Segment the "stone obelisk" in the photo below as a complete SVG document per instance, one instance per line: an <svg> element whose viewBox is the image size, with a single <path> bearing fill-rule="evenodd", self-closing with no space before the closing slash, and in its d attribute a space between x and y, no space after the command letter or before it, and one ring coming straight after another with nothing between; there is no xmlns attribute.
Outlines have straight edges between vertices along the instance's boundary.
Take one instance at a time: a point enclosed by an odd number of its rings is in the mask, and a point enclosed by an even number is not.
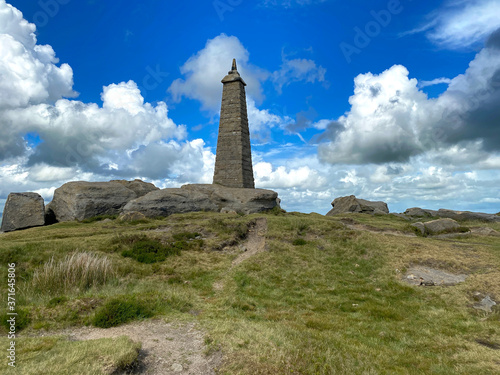
<svg viewBox="0 0 500 375"><path fill-rule="evenodd" d="M216 158L213 183L228 187L237 188L255 188L252 163L250 137L249 130L247 112L245 88L246 84L237 71L236 60L233 60L232 70L222 79L223 86L223 90Z"/></svg>

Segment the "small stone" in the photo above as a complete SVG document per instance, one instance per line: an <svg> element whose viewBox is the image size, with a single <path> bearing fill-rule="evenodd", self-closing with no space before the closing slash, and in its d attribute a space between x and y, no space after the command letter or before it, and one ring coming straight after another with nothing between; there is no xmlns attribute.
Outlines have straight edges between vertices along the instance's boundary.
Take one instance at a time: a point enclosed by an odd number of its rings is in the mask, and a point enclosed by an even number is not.
<svg viewBox="0 0 500 375"><path fill-rule="evenodd" d="M171 367L172 371L176 372L177 373L182 372L184 370L183 366L177 363L174 363Z"/></svg>
<svg viewBox="0 0 500 375"><path fill-rule="evenodd" d="M425 286L435 286L435 285L434 281L430 280L431 281L421 281L420 285Z"/></svg>
<svg viewBox="0 0 500 375"><path fill-rule="evenodd" d="M492 307L498 304L493 300L492 300L490 296L489 295L484 298L483 298L479 304L473 306L475 309L482 310L486 312L492 312Z"/></svg>

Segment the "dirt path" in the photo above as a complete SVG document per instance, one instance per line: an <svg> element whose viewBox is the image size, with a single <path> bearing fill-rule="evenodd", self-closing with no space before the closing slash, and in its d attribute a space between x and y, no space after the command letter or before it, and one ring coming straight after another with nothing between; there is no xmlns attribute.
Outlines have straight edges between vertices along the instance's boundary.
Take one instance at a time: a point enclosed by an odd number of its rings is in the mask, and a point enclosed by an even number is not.
<svg viewBox="0 0 500 375"><path fill-rule="evenodd" d="M150 321L137 322L112 328L105 329L85 327L74 329L60 333L68 336L73 340L91 340L103 338L113 338L121 336L127 336L134 341L143 343L137 366L126 372L114 373L118 375L140 374L145 375L207 375L216 374L216 368L223 362L220 352L210 356L205 356L204 334L197 329L193 323L180 325L166 323L162 320L152 320Z"/></svg>
<svg viewBox="0 0 500 375"><path fill-rule="evenodd" d="M252 257L261 252L265 251L266 247L265 234L267 230L267 218L257 218L255 225L250 228L246 241L239 247L244 251L238 257L233 260L230 268L226 272L223 276L232 269L240 264L246 260ZM222 290L224 287L224 282L221 280L214 282L214 290Z"/></svg>
<svg viewBox="0 0 500 375"><path fill-rule="evenodd" d="M243 253L238 256L232 263L232 268L238 265L247 259L265 250L266 243L265 240L265 234L267 230L267 218L259 218L256 222L255 226L249 229L247 239L243 245L245 249Z"/></svg>

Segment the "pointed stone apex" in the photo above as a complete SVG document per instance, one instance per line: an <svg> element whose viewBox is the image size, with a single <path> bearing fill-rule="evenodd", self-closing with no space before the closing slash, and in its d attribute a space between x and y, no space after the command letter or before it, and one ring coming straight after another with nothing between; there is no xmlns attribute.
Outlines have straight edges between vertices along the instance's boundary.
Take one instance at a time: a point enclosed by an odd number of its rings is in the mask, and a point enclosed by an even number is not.
<svg viewBox="0 0 500 375"><path fill-rule="evenodd" d="M236 59L233 59L232 66L232 71L231 69L221 82L224 83L226 83L236 81L241 81L245 87L246 85L246 84L242 78L237 70L237 68Z"/></svg>

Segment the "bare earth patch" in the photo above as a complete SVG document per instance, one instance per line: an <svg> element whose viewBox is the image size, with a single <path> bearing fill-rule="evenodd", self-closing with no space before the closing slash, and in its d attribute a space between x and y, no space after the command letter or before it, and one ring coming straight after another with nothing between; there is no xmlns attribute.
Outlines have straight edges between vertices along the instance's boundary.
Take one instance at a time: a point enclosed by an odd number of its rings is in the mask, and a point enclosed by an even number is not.
<svg viewBox="0 0 500 375"><path fill-rule="evenodd" d="M134 323L106 329L85 327L69 330L62 333L68 336L73 340L92 340L104 338L113 338L123 336L127 336L134 341L143 343L137 366L125 372L115 373L115 375L137 374L150 375L168 375L173 374L188 375L205 375L216 374L216 370L222 361L221 353L217 353L208 356L204 353L205 349L203 333L197 329L193 323L181 325L166 323L162 320L153 320Z"/></svg>
<svg viewBox="0 0 500 375"><path fill-rule="evenodd" d="M258 218L254 226L249 229L248 235L246 241L239 247L244 251L239 256L232 261L231 268L227 272L240 264L244 261L252 257L261 252L265 251L266 247L265 235L267 230L267 218ZM221 280L214 283L214 290L221 290L224 288L224 284Z"/></svg>
<svg viewBox="0 0 500 375"><path fill-rule="evenodd" d="M247 259L265 250L265 234L267 230L267 220L264 218L259 218L256 222L255 226L249 230L247 240L244 245L244 252L234 259L232 263L232 268L238 265Z"/></svg>

